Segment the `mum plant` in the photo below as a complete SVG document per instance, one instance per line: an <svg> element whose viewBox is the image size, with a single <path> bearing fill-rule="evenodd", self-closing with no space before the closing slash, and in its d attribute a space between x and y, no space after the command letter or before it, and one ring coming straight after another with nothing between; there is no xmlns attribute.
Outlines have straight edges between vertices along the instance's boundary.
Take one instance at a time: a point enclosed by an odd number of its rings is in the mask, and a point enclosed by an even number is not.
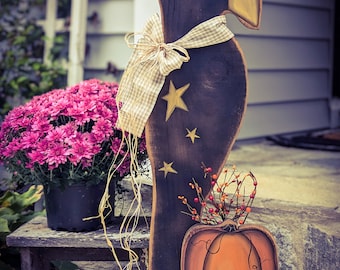
<svg viewBox="0 0 340 270"><path fill-rule="evenodd" d="M119 84L100 81L96 79L91 79L65 89L56 89L41 95L33 97L31 101L10 111L1 125L0 134L0 161L13 175L12 180L18 183L23 183L64 186L84 182L88 185L96 184L101 181L105 181L113 160L116 160L115 176L124 177L130 173L130 160L127 148L122 142L123 132L115 127L119 111L115 99ZM137 160L140 164L147 158L144 136L138 142Z"/></svg>

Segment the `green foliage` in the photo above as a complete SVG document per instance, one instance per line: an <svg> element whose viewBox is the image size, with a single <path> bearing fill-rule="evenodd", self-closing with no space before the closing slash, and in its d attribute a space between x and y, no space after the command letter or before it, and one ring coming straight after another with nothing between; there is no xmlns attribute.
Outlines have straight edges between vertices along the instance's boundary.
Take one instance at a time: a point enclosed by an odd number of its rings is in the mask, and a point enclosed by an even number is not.
<svg viewBox="0 0 340 270"><path fill-rule="evenodd" d="M0 115L6 114L14 105L22 103L26 100L34 96L48 91L52 89L64 87L66 83L66 72L59 60L65 47L66 39L64 35L59 35L54 41L54 46L51 51L49 57L49 63L43 63L44 45L45 36L42 27L38 26L34 18L30 14L30 5L42 2L37 0L25 0L7 1L1 0L0 7Z"/></svg>
<svg viewBox="0 0 340 270"><path fill-rule="evenodd" d="M42 195L43 186L31 186L27 191L21 194L17 192L13 191L6 191L0 198L0 269L17 269L20 265L19 259L19 255L16 249L6 247L6 237L9 233L13 231L23 224L35 217L35 216L43 214L45 212L36 212L32 209L32 205L40 199Z"/></svg>
<svg viewBox="0 0 340 270"><path fill-rule="evenodd" d="M20 226L30 220L34 217L43 213L39 212L34 212L34 210L29 208L36 202L41 198L43 190L43 186L31 186L27 191L21 194L17 192L8 190L0 197L0 229L1 241L4 241L6 235Z"/></svg>

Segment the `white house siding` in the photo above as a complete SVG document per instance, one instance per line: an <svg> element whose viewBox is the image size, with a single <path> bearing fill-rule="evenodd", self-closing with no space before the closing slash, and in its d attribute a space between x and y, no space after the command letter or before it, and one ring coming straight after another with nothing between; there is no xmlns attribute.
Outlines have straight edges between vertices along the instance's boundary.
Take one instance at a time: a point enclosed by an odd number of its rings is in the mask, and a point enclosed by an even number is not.
<svg viewBox="0 0 340 270"><path fill-rule="evenodd" d="M238 138L250 138L282 133L286 133L325 128L329 127L329 101L332 91L333 39L333 21L335 0L268 0L263 2L263 10L261 28L257 31L247 29L232 15L228 15L228 25L234 32L244 52L249 72L249 85L248 106L240 133Z"/></svg>
<svg viewBox="0 0 340 270"><path fill-rule="evenodd" d="M333 23L335 0L264 0L261 28L257 31L247 29L232 15L228 15L228 26L235 34L244 52L249 72L249 84L248 107L238 139L259 137L274 134L295 132L329 127L329 101L332 91L332 77ZM120 79L105 73L107 62L111 61L120 69L124 69L128 61L131 51L124 42L124 35L134 30L140 30L142 23L148 15L158 10L157 0L89 0L88 14L91 15L93 11L99 13L99 24L88 23L87 32L87 42L90 46L89 53L85 59L85 78L95 77L107 80L113 80Z"/></svg>
<svg viewBox="0 0 340 270"><path fill-rule="evenodd" d="M134 13L134 0L89 0L88 4L88 16L91 16L95 11L98 15L98 22L87 22L87 36L86 41L88 49L84 64L85 76L84 74L85 79L92 78L98 78L104 80L112 81L119 80L119 76L116 77L106 72L108 62L110 62L116 66L119 70L124 70L131 54L131 49L126 46L125 39L126 33L133 31L134 25L134 21L133 17Z"/></svg>

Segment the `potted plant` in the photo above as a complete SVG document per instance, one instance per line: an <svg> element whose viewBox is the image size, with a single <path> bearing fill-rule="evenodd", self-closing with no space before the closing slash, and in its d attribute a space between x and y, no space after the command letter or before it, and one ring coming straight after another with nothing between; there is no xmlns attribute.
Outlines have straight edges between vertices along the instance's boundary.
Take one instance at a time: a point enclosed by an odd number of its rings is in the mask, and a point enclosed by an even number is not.
<svg viewBox="0 0 340 270"><path fill-rule="evenodd" d="M100 224L99 220L82 221L84 215L73 224L66 225L63 223L77 217L82 208L91 208L95 211L92 215L98 215L98 205L105 186L109 170L114 159L116 160L115 177L120 179L129 174L130 161L128 151L122 141L122 131L116 128L118 110L115 99L118 88L118 84L91 79L65 89L56 89L41 95L33 97L31 101L10 111L1 124L0 135L0 161L13 175L11 181L27 184L40 184L44 186L48 224L51 229L63 229L75 231L84 230L91 230ZM137 161L141 163L147 158L144 136L138 142ZM74 201L78 194L84 201L78 207ZM58 200L56 205L48 205L51 201ZM99 199L92 199L92 195L97 193ZM66 216L66 210L70 211L71 218ZM57 218L51 215L57 213ZM100 187L96 192L96 187Z"/></svg>

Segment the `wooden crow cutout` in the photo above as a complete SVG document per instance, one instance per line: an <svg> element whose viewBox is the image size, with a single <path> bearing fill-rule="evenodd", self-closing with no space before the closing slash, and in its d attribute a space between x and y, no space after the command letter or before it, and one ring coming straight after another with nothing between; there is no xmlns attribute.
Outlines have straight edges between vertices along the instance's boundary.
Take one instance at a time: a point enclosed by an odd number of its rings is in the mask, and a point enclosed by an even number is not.
<svg viewBox="0 0 340 270"><path fill-rule="evenodd" d="M149 256L149 270L175 270L180 268L182 242L185 234L196 222L182 213L187 208L176 198L182 194L190 201L194 200L195 194L188 185L193 178L201 186L204 194L208 194L212 184L204 178L202 164L209 166L218 176L224 166L239 129L246 105L247 87L247 73L241 49L226 25L224 14L229 11L235 14L248 27L255 29L259 28L262 0L159 0L162 16L146 27L146 32L133 58L138 59L140 66L132 61L128 65L133 69L122 80L120 88L136 89L135 99L140 98L140 102L128 102L129 96L122 93L117 98L123 105L121 112L122 117L120 121L122 126L126 115L125 130L140 135L146 117L147 121L146 130L147 148L151 163L153 178L153 193ZM155 68L160 73L152 77L150 85L160 85L160 89L149 95L144 94L155 90L146 83L140 82L136 79L141 73L143 78L148 78ZM129 114L134 114L135 124L129 124ZM152 109L142 107L150 102ZM163 29L159 35L159 27ZM148 61L153 63L147 66Z"/></svg>

